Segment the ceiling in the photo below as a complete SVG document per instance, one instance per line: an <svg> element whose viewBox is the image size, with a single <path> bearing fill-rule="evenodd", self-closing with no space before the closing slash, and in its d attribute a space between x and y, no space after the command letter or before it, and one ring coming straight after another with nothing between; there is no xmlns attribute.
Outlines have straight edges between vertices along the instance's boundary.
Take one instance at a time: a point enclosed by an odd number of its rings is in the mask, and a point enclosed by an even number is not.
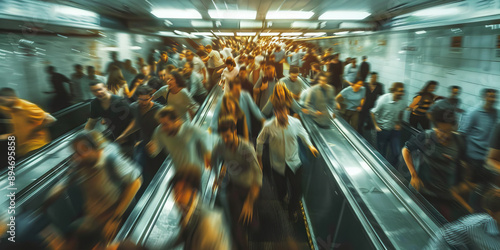
<svg viewBox="0 0 500 250"><path fill-rule="evenodd" d="M383 22L393 17L413 11L451 2L459 2L464 0L326 0L115 0L111 1L93 0L49 0L47 1L93 11L103 16L114 18L125 24L130 31L148 33L162 31L171 31L178 30L186 32L223 31L275 31L279 32L290 31L293 20L293 15L290 20L265 20L266 13L270 11L281 10L311 11L315 13L309 20L302 20L308 22L310 27L294 28L292 30L311 32L332 32L342 30L355 29L374 30ZM202 16L205 21L211 21L213 27L193 27L190 19L167 19L172 24L166 25L163 19L157 19L150 11L160 8L183 9L196 9ZM262 28L242 28L239 20L213 20L208 14L208 9L231 10L257 10L257 20L262 22ZM364 20L355 22L349 21L342 25L343 21L318 21L318 17L326 11L331 10L358 11L365 11L372 14Z"/></svg>

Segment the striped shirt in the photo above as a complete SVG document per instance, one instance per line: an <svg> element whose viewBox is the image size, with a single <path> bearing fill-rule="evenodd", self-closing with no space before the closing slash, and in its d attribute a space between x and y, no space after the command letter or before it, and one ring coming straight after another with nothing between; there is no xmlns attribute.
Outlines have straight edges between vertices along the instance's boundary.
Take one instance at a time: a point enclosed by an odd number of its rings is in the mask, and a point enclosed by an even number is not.
<svg viewBox="0 0 500 250"><path fill-rule="evenodd" d="M487 250L500 249L500 233L498 229L497 223L490 215L483 213L479 214L474 214L466 216L452 223L445 224L436 237L432 238L426 248L427 249L482 249Z"/></svg>

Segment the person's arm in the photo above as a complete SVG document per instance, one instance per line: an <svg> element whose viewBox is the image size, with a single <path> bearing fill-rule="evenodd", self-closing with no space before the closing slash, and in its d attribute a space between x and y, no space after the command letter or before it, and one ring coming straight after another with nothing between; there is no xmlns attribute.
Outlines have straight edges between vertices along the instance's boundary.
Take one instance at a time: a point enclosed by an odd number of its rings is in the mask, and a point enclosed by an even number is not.
<svg viewBox="0 0 500 250"><path fill-rule="evenodd" d="M310 140L309 136L300 121L298 121L293 125L297 128L298 134L304 144L307 145L307 146L313 155L313 156L317 157L319 153L318 151L313 145Z"/></svg>
<svg viewBox="0 0 500 250"><path fill-rule="evenodd" d="M34 128L31 132L31 134L34 134L54 124L57 120L57 119L52 116L51 115L47 113L42 123L38 126Z"/></svg>
<svg viewBox="0 0 500 250"><path fill-rule="evenodd" d="M337 109L341 110L339 109L341 109L340 103L342 102L343 98L342 94L340 93L336 96L335 101L337 105Z"/></svg>
<svg viewBox="0 0 500 250"><path fill-rule="evenodd" d="M471 130L475 125L477 119L476 118L474 114L475 114L472 109L471 111L466 114L461 120L458 131L463 134L467 137L471 131Z"/></svg>
<svg viewBox="0 0 500 250"><path fill-rule="evenodd" d="M370 112L373 123L375 128L377 132L381 132L382 130L379 126L376 119L375 115L376 114L372 112L374 111Z"/></svg>
<svg viewBox="0 0 500 250"><path fill-rule="evenodd" d="M203 77L202 83L205 84L207 83L207 71L206 67L203 66L201 70L201 73Z"/></svg>
<svg viewBox="0 0 500 250"><path fill-rule="evenodd" d="M147 142L146 149L147 151L151 157L155 157L160 153L163 148L162 144L158 141L158 139L160 128L161 125L155 129L155 131L152 137L151 136L151 140L148 144Z"/></svg>
<svg viewBox="0 0 500 250"><path fill-rule="evenodd" d="M410 150L406 147L402 148L402 153L404 160L411 175L411 179L410 184L418 191L424 186L415 169L415 168Z"/></svg>
<svg viewBox="0 0 500 250"><path fill-rule="evenodd" d="M265 125L257 138L256 143L257 143L256 150L258 162L261 170L263 169L262 154L263 156L263 147L264 143L268 140L268 127L266 126Z"/></svg>
<svg viewBox="0 0 500 250"><path fill-rule="evenodd" d="M487 163L488 165L493 167L498 171L500 171L500 149L498 149L490 148L487 158Z"/></svg>
<svg viewBox="0 0 500 250"><path fill-rule="evenodd" d="M96 122L97 124L98 119L90 118L89 118L86 124L84 129L87 130L91 130L95 128Z"/></svg>
<svg viewBox="0 0 500 250"><path fill-rule="evenodd" d="M246 94L241 93L241 94L245 95L246 101L246 102L249 107L250 112L258 119L262 122L263 122L266 120L264 116L257 105L254 103L249 95L245 93Z"/></svg>
<svg viewBox="0 0 500 250"><path fill-rule="evenodd" d="M365 101L365 98L362 98L360 102L360 106L357 107L357 111L361 111Z"/></svg>
<svg viewBox="0 0 500 250"><path fill-rule="evenodd" d="M419 95L420 96L416 96L413 100L411 104L410 104L408 108L412 111L414 111L417 106L417 105L420 101L422 97Z"/></svg>
<svg viewBox="0 0 500 250"><path fill-rule="evenodd" d="M125 83L124 93L126 97L131 98L134 94L137 89L137 85L135 82L132 86L132 88L133 89L129 90L128 85L129 84Z"/></svg>
<svg viewBox="0 0 500 250"><path fill-rule="evenodd" d="M270 100L268 100L262 109L261 113L267 117L270 117L273 111L273 106Z"/></svg>
<svg viewBox="0 0 500 250"><path fill-rule="evenodd" d="M167 85L165 86L164 86L159 89L154 93L153 92L152 99L153 101L159 98L164 95L165 95L165 94L168 90L168 85Z"/></svg>
<svg viewBox="0 0 500 250"><path fill-rule="evenodd" d="M116 138L115 141L119 143L120 143L127 137L138 130L140 129L138 128L140 127L136 126L136 119L133 119L127 127L121 134L121 135Z"/></svg>
<svg viewBox="0 0 500 250"><path fill-rule="evenodd" d="M211 118L211 123L208 130L210 133L214 132L216 133L217 131L219 119L222 103L222 96L218 101L213 113L212 120Z"/></svg>

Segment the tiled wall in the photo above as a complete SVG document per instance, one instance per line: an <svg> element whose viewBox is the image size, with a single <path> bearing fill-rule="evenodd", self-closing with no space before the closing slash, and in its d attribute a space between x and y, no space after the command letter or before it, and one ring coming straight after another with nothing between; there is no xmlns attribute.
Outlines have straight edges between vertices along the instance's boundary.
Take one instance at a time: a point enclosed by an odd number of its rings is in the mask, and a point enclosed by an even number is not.
<svg viewBox="0 0 500 250"><path fill-rule="evenodd" d="M380 82L385 84L386 89L395 81L405 82L407 93L406 97L409 102L427 80L436 80L440 84L436 92L439 95L448 96L448 86L459 85L463 90L461 97L463 110L481 103L480 92L483 88L495 88L500 90L500 48L497 48L497 37L500 33L500 29L494 29L490 26L475 24L460 27L446 28L438 28L427 30L425 34L416 34L415 30L396 32L387 32L316 41L316 43L323 48L333 47L335 51L340 52L342 60L348 57L357 57L359 63L362 55L367 55L372 71L378 71ZM462 36L462 48L451 48L451 41L453 36Z"/></svg>
<svg viewBox="0 0 500 250"><path fill-rule="evenodd" d="M162 39L155 37L106 31L97 37L68 37L60 35L29 35L6 33L0 34L0 87L8 86L15 89L20 97L35 103L41 107L46 108L51 95L42 93L46 91L51 91L52 87L48 81L48 76L45 72L45 67L49 65L55 66L58 72L69 77L74 71L73 64L82 64L84 67L90 65L94 66L98 72L103 71L110 60L109 53L109 47L117 48L119 55L119 60L132 59L135 68L137 56L147 59L147 55L151 48L159 48Z"/></svg>

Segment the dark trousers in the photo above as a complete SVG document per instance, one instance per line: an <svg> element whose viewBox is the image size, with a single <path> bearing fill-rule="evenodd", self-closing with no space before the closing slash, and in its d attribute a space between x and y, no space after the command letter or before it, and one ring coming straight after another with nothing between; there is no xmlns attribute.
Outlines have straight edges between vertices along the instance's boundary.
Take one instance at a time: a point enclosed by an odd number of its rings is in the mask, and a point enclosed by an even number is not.
<svg viewBox="0 0 500 250"><path fill-rule="evenodd" d="M347 122L356 130L358 130L359 115L360 113L359 111L347 110L342 114L342 118Z"/></svg>
<svg viewBox="0 0 500 250"><path fill-rule="evenodd" d="M231 221L231 229L234 242L238 249L249 249L247 238L248 230L249 228L256 229L258 228L259 219L258 214L256 210L256 204L254 204L253 215L252 221L249 226L245 225L240 221L240 217L244 203L247 198L250 189L238 185L230 182L226 189L227 199L229 206Z"/></svg>
<svg viewBox="0 0 500 250"><path fill-rule="evenodd" d="M300 211L300 202L302 195L302 166L300 166L294 174L287 165L285 168L285 174L284 176L280 174L273 169L272 173L274 180L275 186L277 190L278 199L283 200L287 193L289 194L289 198L288 211L290 218L293 218L293 214ZM288 181L290 184L290 189L288 192Z"/></svg>
<svg viewBox="0 0 500 250"><path fill-rule="evenodd" d="M207 95L205 94L201 94L203 95L198 95L193 97L193 98L198 104L202 105Z"/></svg>
<svg viewBox="0 0 500 250"><path fill-rule="evenodd" d="M217 73L219 70L225 68L225 65L221 65L221 66L214 68L210 68L208 69L208 73L210 77L209 81L209 85L207 88L208 92L209 91L217 84L221 77L221 73Z"/></svg>
<svg viewBox="0 0 500 250"><path fill-rule="evenodd" d="M283 70L283 63L276 63L275 65L276 73L277 76L279 80L280 79L283 77L284 77Z"/></svg>
<svg viewBox="0 0 500 250"><path fill-rule="evenodd" d="M358 131L362 131L366 123L366 129L370 130L375 128L374 127L373 122L371 118L371 115L369 110L362 110L359 114Z"/></svg>
<svg viewBox="0 0 500 250"><path fill-rule="evenodd" d="M377 132L377 146L378 150L389 162L391 164L396 167L398 162L399 157L401 148L400 146L400 142L401 132L396 130L383 130L379 132ZM389 159L386 153L387 149L389 145L391 150Z"/></svg>
<svg viewBox="0 0 500 250"><path fill-rule="evenodd" d="M466 172L466 176L465 179L473 183L478 184L476 188L472 190L469 196L469 203L475 211L481 211L482 209L481 203L483 192L480 191L487 183L488 179L488 175L491 175L484 166L485 160L469 159L467 161L468 168Z"/></svg>
<svg viewBox="0 0 500 250"><path fill-rule="evenodd" d="M418 126L418 124L420 124L423 130L431 129L430 128L430 122L428 118L424 115L422 116L411 113L409 120L411 126L417 129L419 129Z"/></svg>
<svg viewBox="0 0 500 250"><path fill-rule="evenodd" d="M147 152L145 146L148 142L142 141L138 146L134 148L134 152L133 157L135 162L140 166L142 170L143 182L139 191L138 192L138 198L143 193L161 166L166 157L164 152L160 152L155 158L151 158Z"/></svg>

